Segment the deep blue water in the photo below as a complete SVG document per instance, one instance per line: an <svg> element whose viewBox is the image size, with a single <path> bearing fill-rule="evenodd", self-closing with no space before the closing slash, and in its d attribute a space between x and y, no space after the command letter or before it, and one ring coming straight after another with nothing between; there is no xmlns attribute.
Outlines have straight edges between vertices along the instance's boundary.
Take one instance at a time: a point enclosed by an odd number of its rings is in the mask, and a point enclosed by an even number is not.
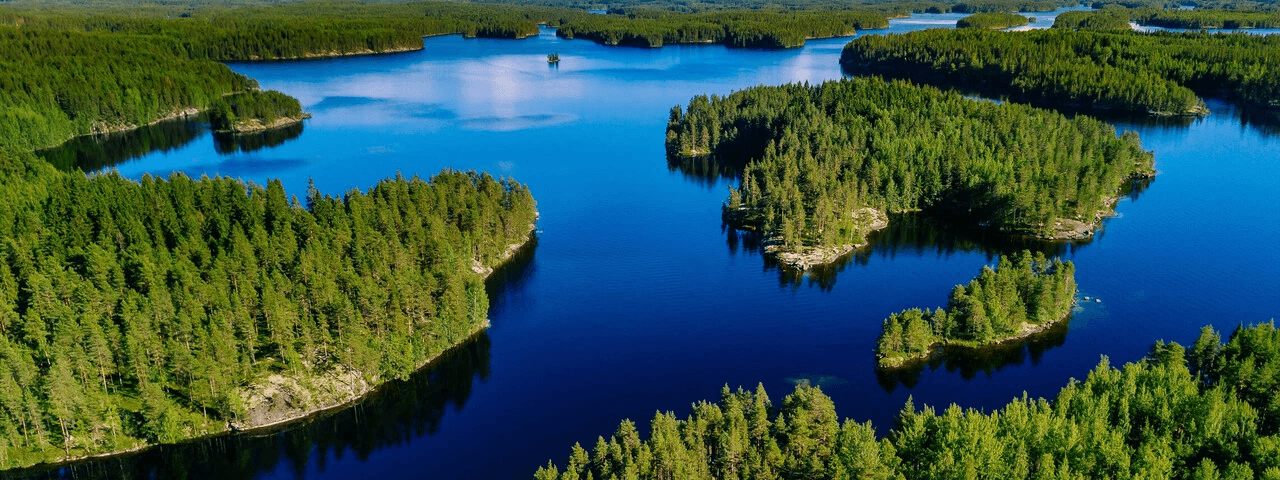
<svg viewBox="0 0 1280 480"><path fill-rule="evenodd" d="M492 329L410 383L395 384L356 407L282 431L201 441L62 469L87 477L149 472L164 478L182 472L197 478L526 478L549 458L561 463L575 441L589 448L627 417L646 425L656 409L688 414L690 402L717 398L721 387L764 385L777 401L803 379L823 386L845 418L871 420L885 433L909 395L922 404L993 409L1022 394L1051 397L1071 378L1083 378L1105 354L1115 364L1136 360L1159 338L1189 343L1206 323L1228 331L1240 323L1268 321L1280 312L1280 140L1273 122L1221 102L1210 101L1213 115L1180 124L1127 123L1155 153L1159 174L1149 186L1119 203L1119 215L1090 243L1046 247L1076 262L1081 293L1103 299L1083 306L1068 325L1030 343L982 358L955 357L901 377L877 376L872 350L884 316L904 308L941 306L950 290L1012 246L981 234L963 235L902 217L869 248L837 267L803 277L771 267L750 242L722 231L719 209L730 181L668 166L662 144L669 109L697 94L718 94L762 84L839 79L838 53L848 39L818 40L791 51L730 50L720 46L621 48L557 39L548 29L538 38L518 41L429 37L422 52L297 62L234 64L231 68L300 99L314 116L294 138L278 139L253 148L220 145L205 130L180 135L179 144L115 165L127 177L182 171L192 175L229 175L260 183L275 177L300 196L309 178L330 194L365 187L394 174L430 176L445 168L482 170L512 177L531 186L541 211L537 242L490 282ZM921 15L893 22L892 32L951 25L962 15ZM544 61L554 51L563 59L557 68Z"/></svg>

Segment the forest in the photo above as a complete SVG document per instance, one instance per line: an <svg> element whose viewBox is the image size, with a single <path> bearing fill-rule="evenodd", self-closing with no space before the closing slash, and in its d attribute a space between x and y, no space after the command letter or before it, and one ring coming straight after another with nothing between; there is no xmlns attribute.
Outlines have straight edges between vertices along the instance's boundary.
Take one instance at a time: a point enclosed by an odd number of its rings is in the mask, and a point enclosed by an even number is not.
<svg viewBox="0 0 1280 480"><path fill-rule="evenodd" d="M992 30L997 30L1026 25L1030 22L1027 16L1004 12L986 12L984 13L977 13L963 18L957 21L956 27L961 29L966 28L972 28Z"/></svg>
<svg viewBox="0 0 1280 480"><path fill-rule="evenodd" d="M1056 259L1050 261L1038 252L1034 256L1026 250L1011 257L1001 256L995 269L985 265L977 277L966 285L956 285L950 294L946 309L940 308L933 310L914 308L890 315L883 323L883 331L877 342L876 353L881 367L895 367L910 359L925 356L937 345L950 344L981 346L999 342L1039 330L1065 318L1070 314L1076 291L1073 262Z"/></svg>
<svg viewBox="0 0 1280 480"><path fill-rule="evenodd" d="M212 61L190 59L177 41L161 37L120 34L48 31L0 27L0 122L0 149L29 150L57 145L75 136L124 129L151 123L160 118L208 108L225 94L255 88L256 82L232 71L224 65Z"/></svg>
<svg viewBox="0 0 1280 480"><path fill-rule="evenodd" d="M913 79L918 82L958 87L1046 107L1092 110L1106 110L1161 115L1200 115L1208 112L1196 94L1226 96L1246 103L1271 107L1280 105L1280 37L1239 34L1173 33L1111 33L1057 28L1026 32L995 32L973 29L929 30L897 35L863 36L847 44L840 61L847 74L874 74ZM1079 28L1079 17L1068 17L1072 25Z"/></svg>
<svg viewBox="0 0 1280 480"><path fill-rule="evenodd" d="M59 172L27 152L0 157L0 246L0 469L150 444L167 443L226 430L229 423L246 423L245 391L273 373L307 381L337 370L352 372L372 384L388 378L405 378L427 361L486 326L487 298L476 265L496 266L511 245L525 242L534 221L535 203L524 185L472 172L445 171L428 180L394 177L366 191L352 190L341 196L322 195L312 189L303 201L287 195L278 180L262 186L227 178L144 177L137 183L112 173L89 176Z"/></svg>
<svg viewBox="0 0 1280 480"><path fill-rule="evenodd" d="M529 190L518 182L473 172L445 171L429 179L395 177L336 197L310 189L302 200L286 193L278 180L260 186L228 178L150 177L134 181L112 173L63 172L31 152L86 134L124 131L159 120L208 110L214 128L301 114L299 101L279 92L259 91L255 82L216 61L352 53L391 47L367 11L402 12L406 5L317 4L292 4L287 15L270 13L275 7L199 10L196 16L161 18L161 6L142 7L134 15L117 10L0 8L0 152L0 470L193 438L259 422L253 413L264 406L252 393L280 381L292 382L318 402L336 378L371 385L402 377L486 327L487 303L482 272L503 262L511 245L527 241L537 212ZM505 36L537 26L491 7L418 3L423 13L408 23L441 25L427 16L436 5L453 17L445 32ZM51 154L64 169L83 166L80 160ZM144 147L166 138L120 139ZM329 11L300 22L288 15L311 15L309 9ZM219 148L246 149L255 145L219 143ZM181 131L176 141L187 141L193 133ZM267 135L256 142L280 141Z"/></svg>
<svg viewBox="0 0 1280 480"><path fill-rule="evenodd" d="M726 11L696 14L683 14L660 10L642 10L636 9L624 15L590 15L560 23L557 36L568 39L581 38L607 45L621 45L647 47L660 47L666 44L714 43L740 48L796 48L804 45L806 39L853 35L858 29L876 29L889 27L888 18L884 13L868 11L810 11L792 12Z"/></svg>
<svg viewBox="0 0 1280 480"><path fill-rule="evenodd" d="M272 90L250 90L218 99L208 113L212 130L223 132L239 132L265 129L280 126L278 122L288 122L295 123L303 118L304 114L298 100L278 91Z"/></svg>
<svg viewBox="0 0 1280 480"><path fill-rule="evenodd" d="M1153 174L1153 158L1132 131L1117 138L1115 128L1085 115L1069 118L1054 112L1011 103L1001 104L967 99L956 93L875 78L855 78L812 85L763 86L735 92L726 97L695 96L685 110L678 105L671 110L666 141L669 156L702 157L743 168L739 187L732 189L724 207L727 221L739 228L756 228L788 247L862 244L868 231L853 213L866 207L888 212L923 210L960 218L999 229L1053 238L1061 218L1092 223L1129 179Z"/></svg>
<svg viewBox="0 0 1280 480"><path fill-rule="evenodd" d="M1190 350L1176 343L1155 342L1145 359L1114 368L1105 357L1083 381L1072 380L1051 400L1023 395L997 411L985 412L956 405L937 409L907 401L891 430L880 436L873 425L839 418L833 401L817 387L801 383L777 405L760 385L753 391L722 389L719 403L694 403L687 418L657 411L651 421L648 438L641 438L635 423L625 419L610 437L599 437L590 451L575 443L562 467L550 462L532 476L538 480L571 480L621 478L737 479L768 478L819 480L857 478L954 479L958 478L1027 479L1071 479L1124 478L1268 480L1280 478L1280 405L1273 394L1280 385L1280 334L1272 323L1237 328L1224 345L1215 330L1206 326Z"/></svg>
<svg viewBox="0 0 1280 480"><path fill-rule="evenodd" d="M1169 28L1206 29L1280 28L1280 11L1195 10L1139 9L1132 12L1131 17L1137 24Z"/></svg>

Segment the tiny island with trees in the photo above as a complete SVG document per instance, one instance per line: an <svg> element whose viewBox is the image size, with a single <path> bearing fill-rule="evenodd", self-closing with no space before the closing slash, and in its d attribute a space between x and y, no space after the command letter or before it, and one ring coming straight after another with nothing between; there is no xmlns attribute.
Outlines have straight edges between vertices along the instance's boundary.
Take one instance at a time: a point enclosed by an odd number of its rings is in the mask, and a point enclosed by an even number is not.
<svg viewBox="0 0 1280 480"><path fill-rule="evenodd" d="M1112 210L1116 198L1131 179L1154 175L1153 158L1132 131L1117 136L1113 126L1086 116L1069 118L1059 113L1018 104L975 101L954 93L908 83L863 77L808 85L751 88L722 97L695 96L686 109L672 108L665 143L670 157L703 157L742 168L741 185L732 189L724 207L724 221L734 228L757 231L765 238L766 250L788 265L801 269L830 262L867 242L868 234L887 225L887 213L923 210L1004 231L1051 239L1086 239Z"/></svg>
<svg viewBox="0 0 1280 480"><path fill-rule="evenodd" d="M946 307L933 310L914 308L890 315L884 322L883 331L877 342L876 354L880 368L897 367L912 359L928 356L933 349L945 345L979 347L1026 337L1043 330L1068 317L1075 302L1076 289L1073 262L1047 259L1041 254L1024 251L1011 257L1002 256L996 268L984 266L979 275L966 285L957 285L950 294Z"/></svg>
<svg viewBox="0 0 1280 480"><path fill-rule="evenodd" d="M227 133L249 133L284 127L299 123L312 115L303 112L299 100L274 90L251 90L229 95L215 102L209 113L210 125L215 131Z"/></svg>
<svg viewBox="0 0 1280 480"><path fill-rule="evenodd" d="M1026 25L1032 20L1025 16L1013 13L999 12L984 12L974 14L963 18L958 21L956 27L959 28L970 28L994 30L998 30Z"/></svg>

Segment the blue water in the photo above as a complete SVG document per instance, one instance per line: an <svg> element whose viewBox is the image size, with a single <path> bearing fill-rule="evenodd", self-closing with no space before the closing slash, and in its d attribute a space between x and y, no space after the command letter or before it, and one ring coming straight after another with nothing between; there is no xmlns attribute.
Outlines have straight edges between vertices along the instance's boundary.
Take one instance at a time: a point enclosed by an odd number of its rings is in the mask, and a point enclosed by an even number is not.
<svg viewBox="0 0 1280 480"><path fill-rule="evenodd" d="M127 177L182 171L192 175L229 175L260 183L275 177L300 196L309 178L326 193L366 187L393 174L430 176L443 168L474 169L513 177L531 186L541 211L537 242L490 281L492 329L410 383L396 384L356 407L282 431L202 441L62 469L83 476L147 475L234 478L525 478L550 458L562 463L574 441L589 448L627 417L646 425L656 409L688 414L691 401L717 398L721 387L763 384L777 401L800 380L820 384L845 418L874 421L883 434L910 395L920 404L995 409L1017 395L1052 396L1071 378L1083 378L1104 354L1116 364L1139 359L1156 339L1192 342L1203 324L1225 329L1278 316L1280 303L1280 137L1266 117L1211 100L1212 115L1182 124L1127 123L1155 153L1159 175L1147 188L1119 202L1119 215L1090 243L1044 247L1077 262L1080 291L1103 302L1086 304L1063 330L984 359L950 358L899 377L876 374L872 348L884 317L903 308L943 305L952 285L966 282L1009 245L979 234L961 235L907 219L840 266L802 277L770 266L750 241L722 231L719 208L731 180L669 168L662 143L669 109L697 94L721 94L761 84L837 79L843 39L811 41L802 49L783 51L730 50L720 46L621 48L561 40L545 29L537 38L515 41L434 37L421 52L300 62L234 64L231 68L300 99L314 116L296 137L262 149L217 148L209 133L115 166ZM891 32L954 25L957 15L920 15L892 22ZM563 59L557 68L544 61L554 51Z"/></svg>

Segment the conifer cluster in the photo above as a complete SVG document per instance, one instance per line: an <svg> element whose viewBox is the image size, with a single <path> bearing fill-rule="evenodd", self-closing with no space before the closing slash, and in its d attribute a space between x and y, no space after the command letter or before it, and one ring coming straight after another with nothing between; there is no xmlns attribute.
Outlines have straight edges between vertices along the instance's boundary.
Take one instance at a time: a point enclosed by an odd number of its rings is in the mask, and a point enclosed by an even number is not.
<svg viewBox="0 0 1280 480"><path fill-rule="evenodd" d="M1271 323L1237 329L1224 346L1211 328L1206 328L1190 353L1177 343L1156 342L1145 359L1113 368L1105 357L1084 381L1072 381L1052 400L1023 396L990 413L954 405L941 409L926 406L919 410L909 399L892 429L879 436L870 422L840 421L832 400L817 387L801 384L779 404L771 402L762 386L751 392L722 390L719 404L698 402L686 418L659 412L652 418L648 439L641 438L633 422L625 421L609 439L601 437L590 451L575 444L562 470L550 462L533 474L536 480L576 480L622 478L671 479L732 479L773 478L802 480L849 479L955 479L959 478L1050 479L1142 478L1251 480L1280 478L1280 438L1277 434L1275 388L1280 387L1280 332Z"/></svg>
<svg viewBox="0 0 1280 480"><path fill-rule="evenodd" d="M1050 261L1038 252L1034 256L1027 250L1011 257L1001 256L996 269L985 265L978 276L966 285L956 285L950 295L946 309L939 308L933 311L914 308L890 315L884 322L883 331L877 342L876 353L881 366L897 366L907 359L924 355L937 344L954 343L979 346L1021 335L1028 326L1034 328L1064 319L1073 308L1076 289L1073 262L1054 259Z"/></svg>

